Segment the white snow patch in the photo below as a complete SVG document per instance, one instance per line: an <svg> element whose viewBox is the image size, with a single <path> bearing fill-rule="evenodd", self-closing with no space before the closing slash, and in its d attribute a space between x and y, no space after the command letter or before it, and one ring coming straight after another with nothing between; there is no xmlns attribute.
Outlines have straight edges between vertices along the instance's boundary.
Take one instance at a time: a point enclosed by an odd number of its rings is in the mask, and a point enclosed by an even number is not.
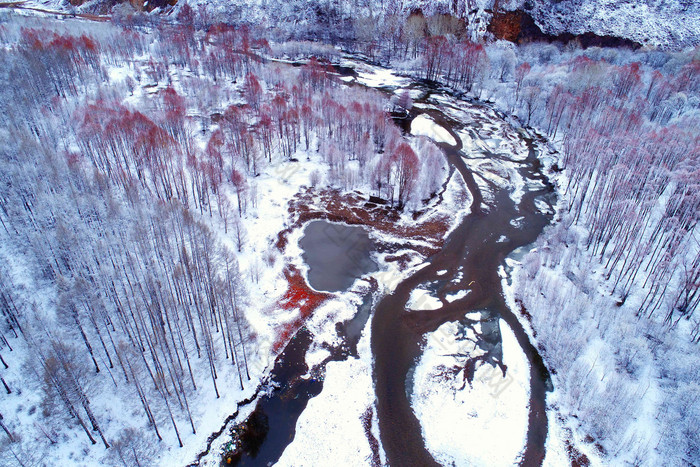
<svg viewBox="0 0 700 467"><path fill-rule="evenodd" d="M446 214L452 222L452 224L444 236L446 237L459 225L465 217L471 213L471 206L473 201L473 197L459 171L455 171L448 182L443 198L443 202L438 208L437 212ZM446 269L442 274L438 273L440 275L447 273Z"/></svg>
<svg viewBox="0 0 700 467"><path fill-rule="evenodd" d="M416 311L421 310L435 310L442 307L442 302L438 298L433 296L428 290L417 288L412 291L406 306L408 309Z"/></svg>
<svg viewBox="0 0 700 467"><path fill-rule="evenodd" d="M458 359L450 355L464 351L472 342L455 340L457 323L446 323L428 337L423 355L415 371L412 404L415 413L421 423L427 448L439 463L446 465L468 465L477 466L514 465L525 444L529 409L529 368L527 360L510 328L501 319L500 324L504 362L508 367L504 378L500 369L485 365L479 366L471 388L468 383L462 390L463 379L461 375L445 380L440 367L450 368L463 363L464 359Z"/></svg>
<svg viewBox="0 0 700 467"><path fill-rule="evenodd" d="M524 221L524 217L520 216L522 217L520 217L513 219L509 222L513 227L520 228L522 227Z"/></svg>
<svg viewBox="0 0 700 467"><path fill-rule="evenodd" d="M453 146L457 144L452 135L443 127L434 122L430 117L425 114L421 114L412 120L411 125L411 134L419 136L426 136L432 139L436 142L440 143L440 142L449 144Z"/></svg>
<svg viewBox="0 0 700 467"><path fill-rule="evenodd" d="M470 290L461 290L457 292L452 294L447 294L445 298L449 303L452 303L453 301L461 299L467 296L468 293L470 293Z"/></svg>
<svg viewBox="0 0 700 467"><path fill-rule="evenodd" d="M371 66L358 62L347 62L357 71L357 82L369 87L405 87L412 81L408 78L397 76L393 70Z"/></svg>
<svg viewBox="0 0 700 467"><path fill-rule="evenodd" d="M539 198L534 199L534 203L537 209L541 212L546 214L550 214L552 213L552 209L550 207L547 203L547 202Z"/></svg>

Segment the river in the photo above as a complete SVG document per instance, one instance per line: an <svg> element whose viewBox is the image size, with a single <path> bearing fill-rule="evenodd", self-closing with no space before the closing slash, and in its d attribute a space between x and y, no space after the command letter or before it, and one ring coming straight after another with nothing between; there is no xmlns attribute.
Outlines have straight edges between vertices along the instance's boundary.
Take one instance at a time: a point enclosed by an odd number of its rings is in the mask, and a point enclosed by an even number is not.
<svg viewBox="0 0 700 467"><path fill-rule="evenodd" d="M450 235L441 251L429 258L424 267L398 285L393 294L385 296L375 308L372 321L372 348L374 359L374 378L381 441L390 465L402 466L417 465L423 466L438 465L425 447L420 424L414 414L406 392L407 376L421 354L425 334L434 331L445 322L458 320L471 311L488 310L505 321L513 331L530 365L530 406L526 447L521 465L541 465L544 458L547 429L545 394L551 384L548 372L539 354L517 318L505 303L498 270L506 257L517 248L532 243L551 220L551 215L542 213L535 207L534 198L541 197L551 208L553 188L541 172L533 142L528 139L529 155L519 169L521 176L528 180L538 181L544 187L525 193L518 206L510 197L508 189L494 189L485 210L483 194L463 157L461 140L455 129L462 125L434 109L429 112L432 118L449 131L457 142L454 146L444 143L440 144L452 166L461 173L473 197L471 212ZM412 291L426 281L440 284L435 292L439 298L444 298L450 287L457 283L462 290L472 290L465 298L451 302L438 310L406 312L405 308ZM446 269L448 274L437 274Z"/></svg>
<svg viewBox="0 0 700 467"><path fill-rule="evenodd" d="M458 131L467 131L467 124L441 110L438 97L447 97L459 103L449 92L430 83L412 82L408 87L423 93L409 117L398 122L406 129L410 128L410 120L420 113L427 114L452 135L456 144L439 143L452 169L460 173L472 196L471 211L450 234L439 252L427 259L421 268L398 284L393 293L383 296L373 308L372 293L367 294L354 318L337 326L345 342L320 364L311 369L307 368L304 358L313 338L306 328L301 329L276 360L265 394L259 396L252 416L234 428L245 439L245 448L238 454L222 458L223 465L273 465L294 438L295 424L310 399L322 392L325 366L328 361L341 361L356 353L356 346L366 322L371 317L371 350L374 361L373 372L380 437L389 464L396 466L421 466L438 465L426 448L420 425L411 407L409 377L421 354L426 334L434 331L444 323L462 319L473 310L485 313L493 319L501 318L512 330L529 363L530 395L526 446L521 457L521 466L542 465L547 435L546 392L552 389L548 371L519 320L505 303L499 271L506 257L520 247L531 244L551 221L554 201L554 189L542 172L535 143L523 135L519 135L528 148L527 158L509 161L525 182L524 194L518 199L510 195L513 187L477 182L471 163L472 151L464 151ZM301 241L305 261L312 265L307 278L316 290L343 291L359 276L375 270L376 266L369 257L373 247L362 228L316 221L307 225L308 237ZM443 301L440 310L406 312L406 305L413 290L425 283L431 283L434 294ZM343 249L343 245L359 242L363 246L355 264L343 266L328 260ZM496 332L481 336L480 345L493 346L501 336ZM466 296L448 303L444 297L456 289L471 290ZM331 230L340 235L355 235L352 241L332 239L327 234ZM480 158L505 158L482 150ZM342 74L347 77L355 75L349 68L342 68ZM478 107L479 103L462 101L463 106ZM396 88L378 88L391 95Z"/></svg>

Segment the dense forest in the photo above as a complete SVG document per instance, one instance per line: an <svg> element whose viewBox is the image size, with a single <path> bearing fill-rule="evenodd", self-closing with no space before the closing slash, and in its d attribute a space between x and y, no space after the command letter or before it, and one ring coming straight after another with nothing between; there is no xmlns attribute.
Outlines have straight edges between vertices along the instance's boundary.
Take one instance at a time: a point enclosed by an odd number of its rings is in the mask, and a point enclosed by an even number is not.
<svg viewBox="0 0 700 467"><path fill-rule="evenodd" d="M386 93L344 81L341 66L347 55L450 90L464 99L488 106L514 125L531 129L557 156L545 163L560 196L555 221L515 268L509 287L512 306L528 316L532 334L560 392L555 405L572 429L596 440L601 460L646 464L692 465L700 463L698 346L700 342L700 242L696 228L700 213L700 48L672 51L650 48L582 48L577 41L515 44L487 36L477 40L457 15L398 10L379 21L336 26L332 15L319 13L298 38L248 24L219 22L206 9L184 6L169 15L117 14L107 23L0 12L0 72L6 85L0 89L4 117L0 154L0 308L4 319L0 330L2 463L12 465L96 461L121 465L158 465L166 451L189 446L188 456L221 422L206 406L218 412L253 393L277 354L300 324L296 316L280 317L269 311L295 284L277 234L290 226L286 203L299 192L357 194L382 200L406 222L437 198L450 172L443 153L432 139L404 134L394 120L410 113L414 103L409 92Z"/></svg>

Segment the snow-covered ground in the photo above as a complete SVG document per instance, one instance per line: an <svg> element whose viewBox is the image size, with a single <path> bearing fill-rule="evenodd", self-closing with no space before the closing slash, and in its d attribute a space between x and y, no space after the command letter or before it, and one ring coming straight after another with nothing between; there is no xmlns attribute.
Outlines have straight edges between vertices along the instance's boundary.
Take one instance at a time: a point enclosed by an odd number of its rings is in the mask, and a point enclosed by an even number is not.
<svg viewBox="0 0 700 467"><path fill-rule="evenodd" d="M456 145L456 142L450 133L446 129L435 122L426 114L420 114L411 121L411 133L415 135L420 135L428 137L439 143L446 143L453 146Z"/></svg>
<svg viewBox="0 0 700 467"><path fill-rule="evenodd" d="M414 372L412 406L421 423L428 450L442 465L506 466L516 464L520 453L524 449L529 409L529 365L511 330L503 321L498 320L502 339L503 362L507 368L505 376L499 368L487 364L479 365L471 385L464 378L464 373L455 374L452 369L463 366L466 360L482 354L481 350L468 340L476 338L471 328L466 331L466 339L458 339L460 323L456 322L445 323L433 333L427 335L425 348Z"/></svg>
<svg viewBox="0 0 700 467"><path fill-rule="evenodd" d="M372 453L365 431L362 417L365 412L374 405L374 392L372 380L372 359L370 345L371 321L368 319L357 347L359 358L350 356L347 360L327 363L322 393L310 400L306 408L297 421L294 440L286 449L276 465L281 466L328 466L341 464L351 466L366 466ZM314 345L331 341L336 334L334 320L326 320L323 327L312 326L316 335ZM374 436L378 439L375 415L373 425ZM352 310L352 307L345 306L345 310ZM307 365L311 363L307 353Z"/></svg>

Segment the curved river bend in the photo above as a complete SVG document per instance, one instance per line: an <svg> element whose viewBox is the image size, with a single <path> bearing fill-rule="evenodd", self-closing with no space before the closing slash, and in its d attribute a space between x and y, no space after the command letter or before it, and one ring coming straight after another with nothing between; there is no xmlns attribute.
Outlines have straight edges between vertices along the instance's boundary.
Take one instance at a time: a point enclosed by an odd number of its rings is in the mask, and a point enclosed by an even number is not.
<svg viewBox="0 0 700 467"><path fill-rule="evenodd" d="M548 371L520 322L505 303L498 270L505 258L517 248L532 243L551 220L551 215L540 212L535 205L536 197L546 203L552 212L554 188L542 174L533 141L525 140L530 150L527 159L518 163L520 177L542 187L526 192L518 204L511 199L508 188L500 188L492 184L489 200L483 209L485 197L465 161L460 138L456 131L463 126L436 109L426 112L451 133L457 145L439 143L450 163L463 177L473 197L471 212L449 236L441 250L427 261L425 266L399 284L393 294L384 297L375 309L372 321L371 345L375 361L374 374L378 417L381 439L389 464L397 466L438 465L425 447L420 424L413 412L407 393L407 378L421 354L425 334L434 331L443 323L459 320L472 311L488 310L493 316L502 318L511 328L529 363L530 369L530 403L526 445L520 465L541 465L544 458L547 424L545 393L551 386ZM406 312L406 304L412 291L426 281L438 284L436 295L442 299L456 288L471 291L465 298L448 303L438 310ZM448 274L437 274L446 269Z"/></svg>

